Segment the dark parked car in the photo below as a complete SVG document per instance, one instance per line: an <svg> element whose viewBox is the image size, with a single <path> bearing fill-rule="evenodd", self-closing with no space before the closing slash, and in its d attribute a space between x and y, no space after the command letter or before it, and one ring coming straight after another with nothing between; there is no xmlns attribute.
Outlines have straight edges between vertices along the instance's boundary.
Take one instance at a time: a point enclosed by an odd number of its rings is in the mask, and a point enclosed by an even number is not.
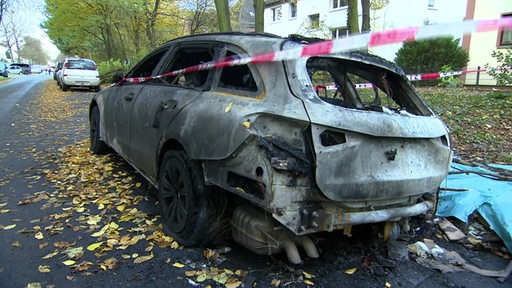
<svg viewBox="0 0 512 288"><path fill-rule="evenodd" d="M31 74L31 66L29 64L23 63L12 63L9 65L13 66L17 66L21 68L22 69L22 73L21 74L27 75Z"/></svg>
<svg viewBox="0 0 512 288"><path fill-rule="evenodd" d="M53 74L53 79L57 81L57 85L60 86L59 77L58 78L58 73L62 68L63 62L58 62L55 66L55 68Z"/></svg>
<svg viewBox="0 0 512 288"><path fill-rule="evenodd" d="M309 257L318 257L317 249L307 234L323 231L343 230L348 235L353 225L372 224L381 228L385 240L397 237L401 227L408 228L408 217L431 212L434 208L439 185L447 175L452 155L447 128L418 95L398 66L368 54L355 52L342 54L302 58L297 60L241 65L154 78L138 83L124 80L98 93L90 104L90 149L96 153L105 153L110 146L146 177L158 190L158 202L161 208L164 230L184 245L200 245L211 241L230 225L233 239L257 253L270 254L284 250L292 263L302 262L296 245L302 246ZM125 78L149 77L227 57L235 60L243 55L258 55L284 49L297 48L301 44L275 36L233 33L190 36L169 41L151 53L126 74ZM366 89L356 89L356 83L373 83Z"/></svg>
<svg viewBox="0 0 512 288"><path fill-rule="evenodd" d="M5 63L0 62L0 76L6 77L7 79L8 75L8 71L9 65Z"/></svg>

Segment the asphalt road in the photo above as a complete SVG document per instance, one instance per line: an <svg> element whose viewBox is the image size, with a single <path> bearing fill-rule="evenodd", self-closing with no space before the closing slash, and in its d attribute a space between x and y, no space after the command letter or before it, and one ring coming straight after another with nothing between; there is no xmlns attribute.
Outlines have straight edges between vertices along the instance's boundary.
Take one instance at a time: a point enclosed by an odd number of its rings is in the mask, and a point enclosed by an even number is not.
<svg viewBox="0 0 512 288"><path fill-rule="evenodd" d="M102 253L95 253L85 248L104 238L90 236L103 226L98 224L95 229L80 224L80 217L91 217L97 214L98 199L77 209L75 199L87 191L77 191L74 198L66 197L59 183L47 178L51 174L67 173L67 167L59 164L63 148L71 151L83 149L80 145L88 137L87 106L94 93L79 91L73 91L58 97L47 93L49 87L56 87L50 75L18 76L8 82L0 82L0 287L209 287L296 287L512 287L512 278L501 284L494 279L469 272L443 273L426 268L409 259L398 261L386 258L382 248L372 243L367 229L351 238L344 237L339 233L329 233L318 235L321 257L317 259L305 259L304 265L288 265L285 255L258 256L230 241L213 247L191 248L180 247L176 249L151 244L147 239L151 233L147 232L142 240L126 248L118 248ZM146 222L154 220L153 227L158 225L158 210L149 185L118 157L111 155L103 160L114 166L115 176L94 180L106 184L116 178L124 184L133 191L132 198L140 199L134 207L146 214ZM456 250L472 263L487 269L500 270L508 261L490 254L467 249L461 245L434 239L451 250ZM63 253L66 247L83 248L83 256L74 258L81 266L64 264L71 258ZM115 228L122 232L138 230L140 223L116 221L123 228ZM118 219L113 209L102 214L103 218ZM137 261L135 254L153 256L148 261ZM420 225L417 231L424 231L425 235L435 227ZM64 191L71 191L79 186L66 184ZM77 176L67 174L60 176L63 181ZM74 209L74 216L61 216ZM115 259L116 264L109 266L109 259ZM424 235L413 235L419 239Z"/></svg>

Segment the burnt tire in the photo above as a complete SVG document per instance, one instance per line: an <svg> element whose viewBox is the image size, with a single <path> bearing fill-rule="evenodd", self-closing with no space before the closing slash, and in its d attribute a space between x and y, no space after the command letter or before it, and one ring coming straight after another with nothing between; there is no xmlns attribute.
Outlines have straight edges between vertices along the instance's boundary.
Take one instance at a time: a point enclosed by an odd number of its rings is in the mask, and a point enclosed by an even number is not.
<svg viewBox="0 0 512 288"><path fill-rule="evenodd" d="M100 114L98 106L94 106L91 111L90 116L89 122L90 126L90 151L96 154L104 154L108 152L108 146L105 142L101 140L100 135Z"/></svg>
<svg viewBox="0 0 512 288"><path fill-rule="evenodd" d="M225 215L226 201L225 192L216 190L209 186L205 185L202 169L200 163L190 160L184 151L171 150L166 152L160 166L158 185L158 201L161 212L164 232L172 237L181 244L187 246L202 246L218 240L226 235L226 228L229 224Z"/></svg>

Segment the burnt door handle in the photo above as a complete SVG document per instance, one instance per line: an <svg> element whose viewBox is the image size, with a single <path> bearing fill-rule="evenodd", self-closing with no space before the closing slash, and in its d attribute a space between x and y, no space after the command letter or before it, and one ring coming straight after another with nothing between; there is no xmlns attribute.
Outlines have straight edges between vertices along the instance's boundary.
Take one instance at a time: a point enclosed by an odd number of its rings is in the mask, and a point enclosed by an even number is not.
<svg viewBox="0 0 512 288"><path fill-rule="evenodd" d="M169 100L165 102L161 102L157 111L156 112L154 120L152 127L157 128L160 126L160 117L163 110L174 109L177 107L177 101L173 100Z"/></svg>
<svg viewBox="0 0 512 288"><path fill-rule="evenodd" d="M127 101L132 101L134 97L135 94L133 93L129 93L129 94L124 96L124 99Z"/></svg>

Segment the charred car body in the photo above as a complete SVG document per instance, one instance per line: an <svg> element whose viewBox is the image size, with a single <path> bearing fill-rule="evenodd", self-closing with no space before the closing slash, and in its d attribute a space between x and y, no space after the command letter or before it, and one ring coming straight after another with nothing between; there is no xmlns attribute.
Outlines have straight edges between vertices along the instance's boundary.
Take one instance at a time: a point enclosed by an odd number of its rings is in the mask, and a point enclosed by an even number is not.
<svg viewBox="0 0 512 288"><path fill-rule="evenodd" d="M90 105L91 151L100 153L111 147L129 162L156 187L165 231L185 245L200 245L212 240L223 229L221 224L228 213L234 239L259 254L276 253L284 249L292 263L301 262L296 243L301 245L309 257L318 257L318 252L306 234L343 229L349 232L353 225L372 223L386 223L388 234L409 217L434 210L437 189L447 174L452 155L447 128L417 94L399 67L374 56L353 51L353 53L304 58L296 60L232 66L155 79L140 83L120 82L96 94ZM151 53L125 76L132 78L154 76L227 57L234 58L294 48L301 44L278 37L230 33L190 36L170 41ZM372 83L365 89L356 89L356 83Z"/></svg>

